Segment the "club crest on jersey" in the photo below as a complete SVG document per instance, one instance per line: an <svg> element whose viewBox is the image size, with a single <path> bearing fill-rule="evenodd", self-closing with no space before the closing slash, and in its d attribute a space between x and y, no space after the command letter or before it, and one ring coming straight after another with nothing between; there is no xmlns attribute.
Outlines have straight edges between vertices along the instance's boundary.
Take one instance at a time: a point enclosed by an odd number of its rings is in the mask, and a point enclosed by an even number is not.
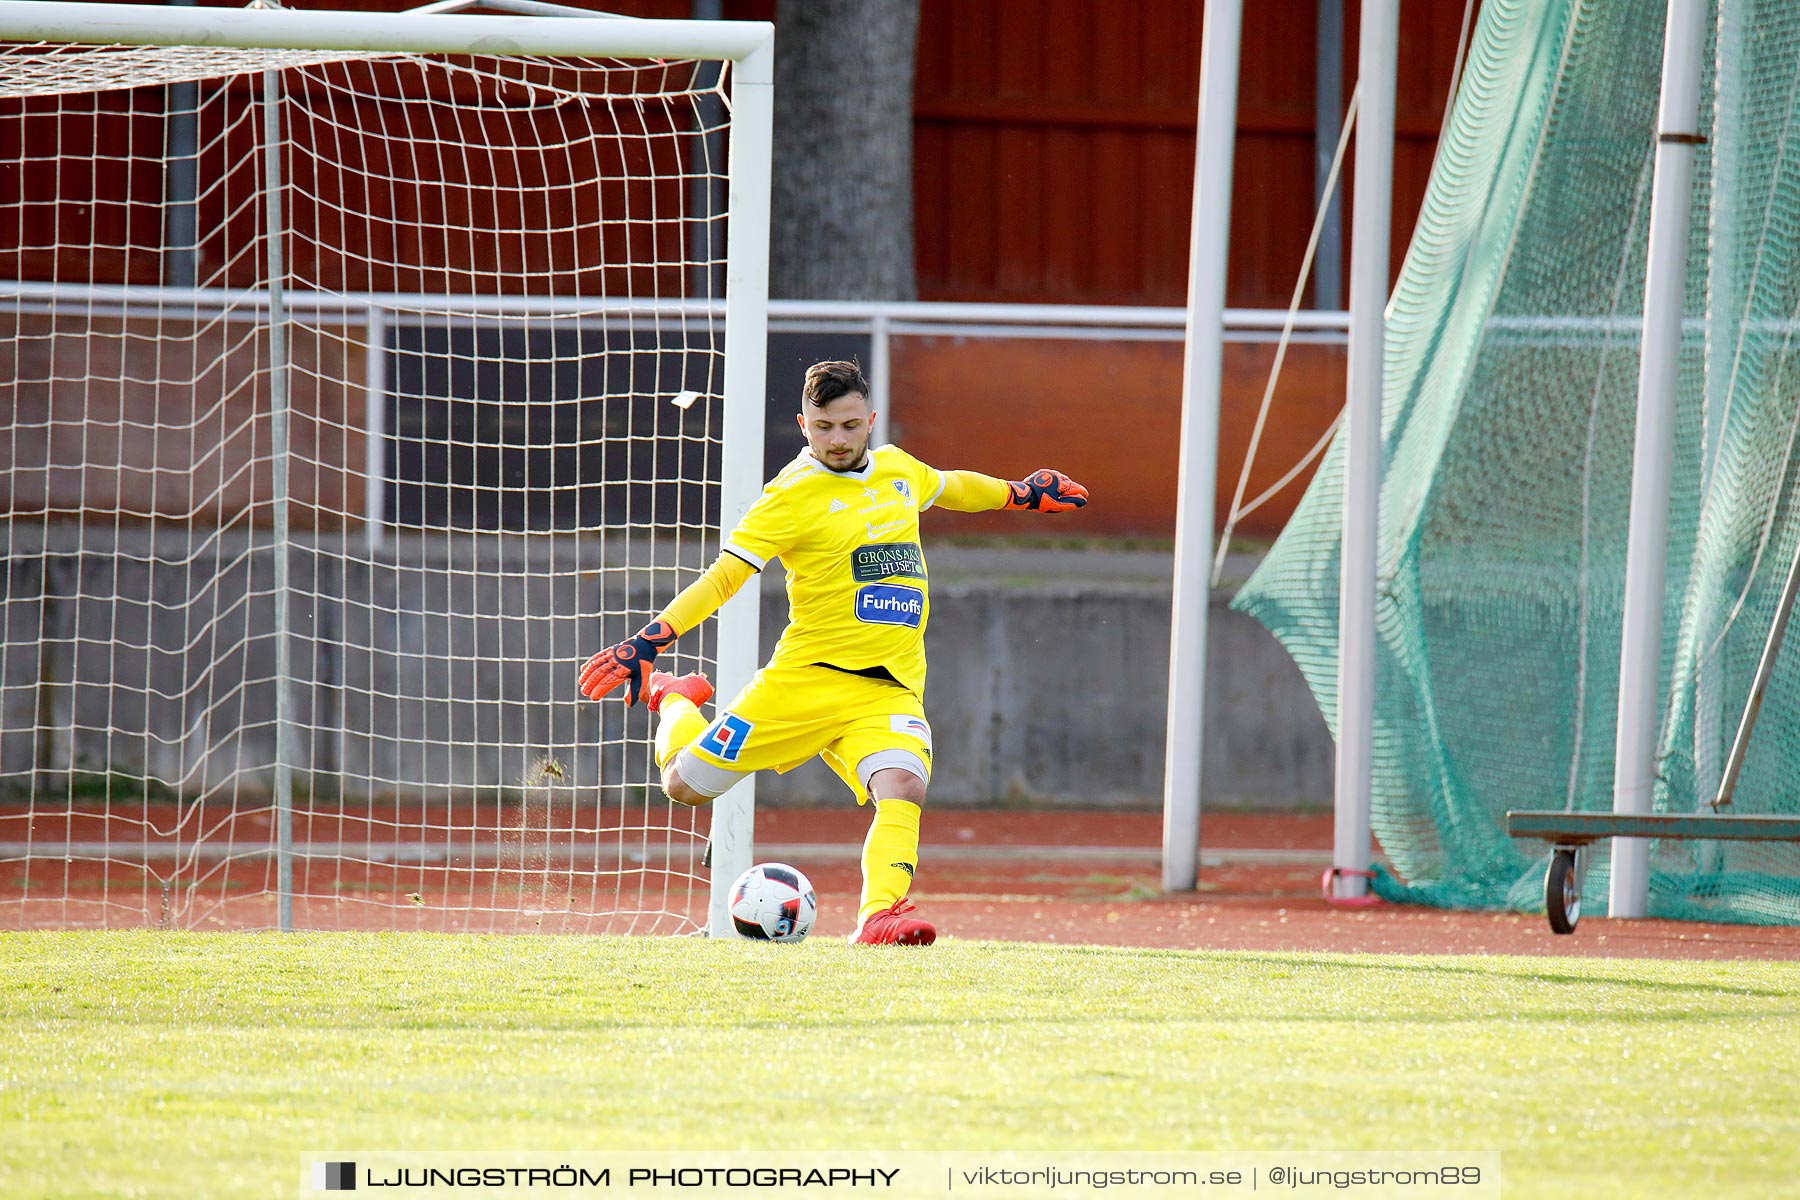
<svg viewBox="0 0 1800 1200"><path fill-rule="evenodd" d="M894 488L910 503L912 499L912 493L909 482L900 478L892 481Z"/></svg>
<svg viewBox="0 0 1800 1200"><path fill-rule="evenodd" d="M920 544L911 542L865 544L852 552L852 571L855 582L874 582L891 577L926 578L925 565Z"/></svg>
<svg viewBox="0 0 1800 1200"><path fill-rule="evenodd" d="M855 616L860 622L921 628L924 620L925 594L921 589L908 586L875 584L859 588L855 598Z"/></svg>
<svg viewBox="0 0 1800 1200"><path fill-rule="evenodd" d="M717 757L721 762L730 763L737 761L755 725L734 713L726 712L720 715L698 739L698 746Z"/></svg>

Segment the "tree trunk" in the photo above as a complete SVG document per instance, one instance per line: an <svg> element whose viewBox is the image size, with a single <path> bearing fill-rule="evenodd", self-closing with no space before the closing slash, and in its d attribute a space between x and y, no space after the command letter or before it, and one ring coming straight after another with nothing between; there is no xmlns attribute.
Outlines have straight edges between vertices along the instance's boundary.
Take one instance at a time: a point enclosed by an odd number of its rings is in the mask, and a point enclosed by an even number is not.
<svg viewBox="0 0 1800 1200"><path fill-rule="evenodd" d="M919 0L780 0L776 15L775 106L771 227L771 295L778 298L812 299L907 300L916 298L913 238L912 111Z"/></svg>

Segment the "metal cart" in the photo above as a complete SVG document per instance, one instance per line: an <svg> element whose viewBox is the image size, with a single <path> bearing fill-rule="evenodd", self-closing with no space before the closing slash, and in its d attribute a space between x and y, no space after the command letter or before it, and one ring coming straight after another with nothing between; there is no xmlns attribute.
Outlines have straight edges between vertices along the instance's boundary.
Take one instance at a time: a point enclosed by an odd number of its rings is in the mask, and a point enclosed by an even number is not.
<svg viewBox="0 0 1800 1200"><path fill-rule="evenodd" d="M1710 803L1712 813L1667 813L1647 814L1559 811L1508 811L1507 832L1514 837L1536 837L1550 842L1555 848L1546 874L1545 899L1550 928L1559 935L1572 933L1580 917L1584 847L1606 837L1781 841L1800 841L1800 815L1728 815L1722 812L1732 804L1749 742L1800 590L1800 549L1797 545L1716 796Z"/></svg>
<svg viewBox="0 0 1800 1200"><path fill-rule="evenodd" d="M1545 906L1551 930L1558 934L1572 934L1579 920L1585 847L1608 837L1778 841L1800 841L1800 817L1759 815L1681 814L1620 814L1608 812L1515 811L1506 813L1507 830L1510 836L1540 838L1555 847L1545 878Z"/></svg>

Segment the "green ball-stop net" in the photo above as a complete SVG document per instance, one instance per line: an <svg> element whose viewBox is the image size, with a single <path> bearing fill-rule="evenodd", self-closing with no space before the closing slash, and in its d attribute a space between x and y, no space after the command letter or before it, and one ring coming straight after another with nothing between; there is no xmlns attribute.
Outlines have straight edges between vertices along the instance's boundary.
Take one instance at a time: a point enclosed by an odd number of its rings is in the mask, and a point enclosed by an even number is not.
<svg viewBox="0 0 1800 1200"><path fill-rule="evenodd" d="M1387 897L1457 908L1538 908L1549 846L1505 834L1508 809L1610 811L1640 333L1665 7L1642 0L1487 0L1390 311L1385 374L1372 824L1389 864L1376 886ZM1657 811L1709 812L1800 531L1800 496L1794 495L1800 420L1800 5L1787 0L1717 0L1708 39L1689 251L1662 651ZM1276 546L1234 603L1266 624L1293 654L1336 732L1337 604L1344 460L1341 435ZM1800 920L1800 846L1790 843L1659 840L1651 849L1650 915L1766 924ZM1800 812L1800 634L1790 638L1768 692L1731 812ZM1584 904L1604 912L1610 842L1593 848Z"/></svg>

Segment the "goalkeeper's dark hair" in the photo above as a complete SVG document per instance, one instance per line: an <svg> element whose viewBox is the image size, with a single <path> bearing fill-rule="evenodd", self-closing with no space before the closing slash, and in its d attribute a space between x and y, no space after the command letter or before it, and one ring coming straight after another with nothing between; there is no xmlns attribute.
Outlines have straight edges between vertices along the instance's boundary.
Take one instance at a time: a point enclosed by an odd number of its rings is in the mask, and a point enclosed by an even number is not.
<svg viewBox="0 0 1800 1200"><path fill-rule="evenodd" d="M869 385L857 362L826 361L813 364L807 369L803 393L804 401L818 407L823 407L846 395L859 393L866 400L871 399Z"/></svg>

